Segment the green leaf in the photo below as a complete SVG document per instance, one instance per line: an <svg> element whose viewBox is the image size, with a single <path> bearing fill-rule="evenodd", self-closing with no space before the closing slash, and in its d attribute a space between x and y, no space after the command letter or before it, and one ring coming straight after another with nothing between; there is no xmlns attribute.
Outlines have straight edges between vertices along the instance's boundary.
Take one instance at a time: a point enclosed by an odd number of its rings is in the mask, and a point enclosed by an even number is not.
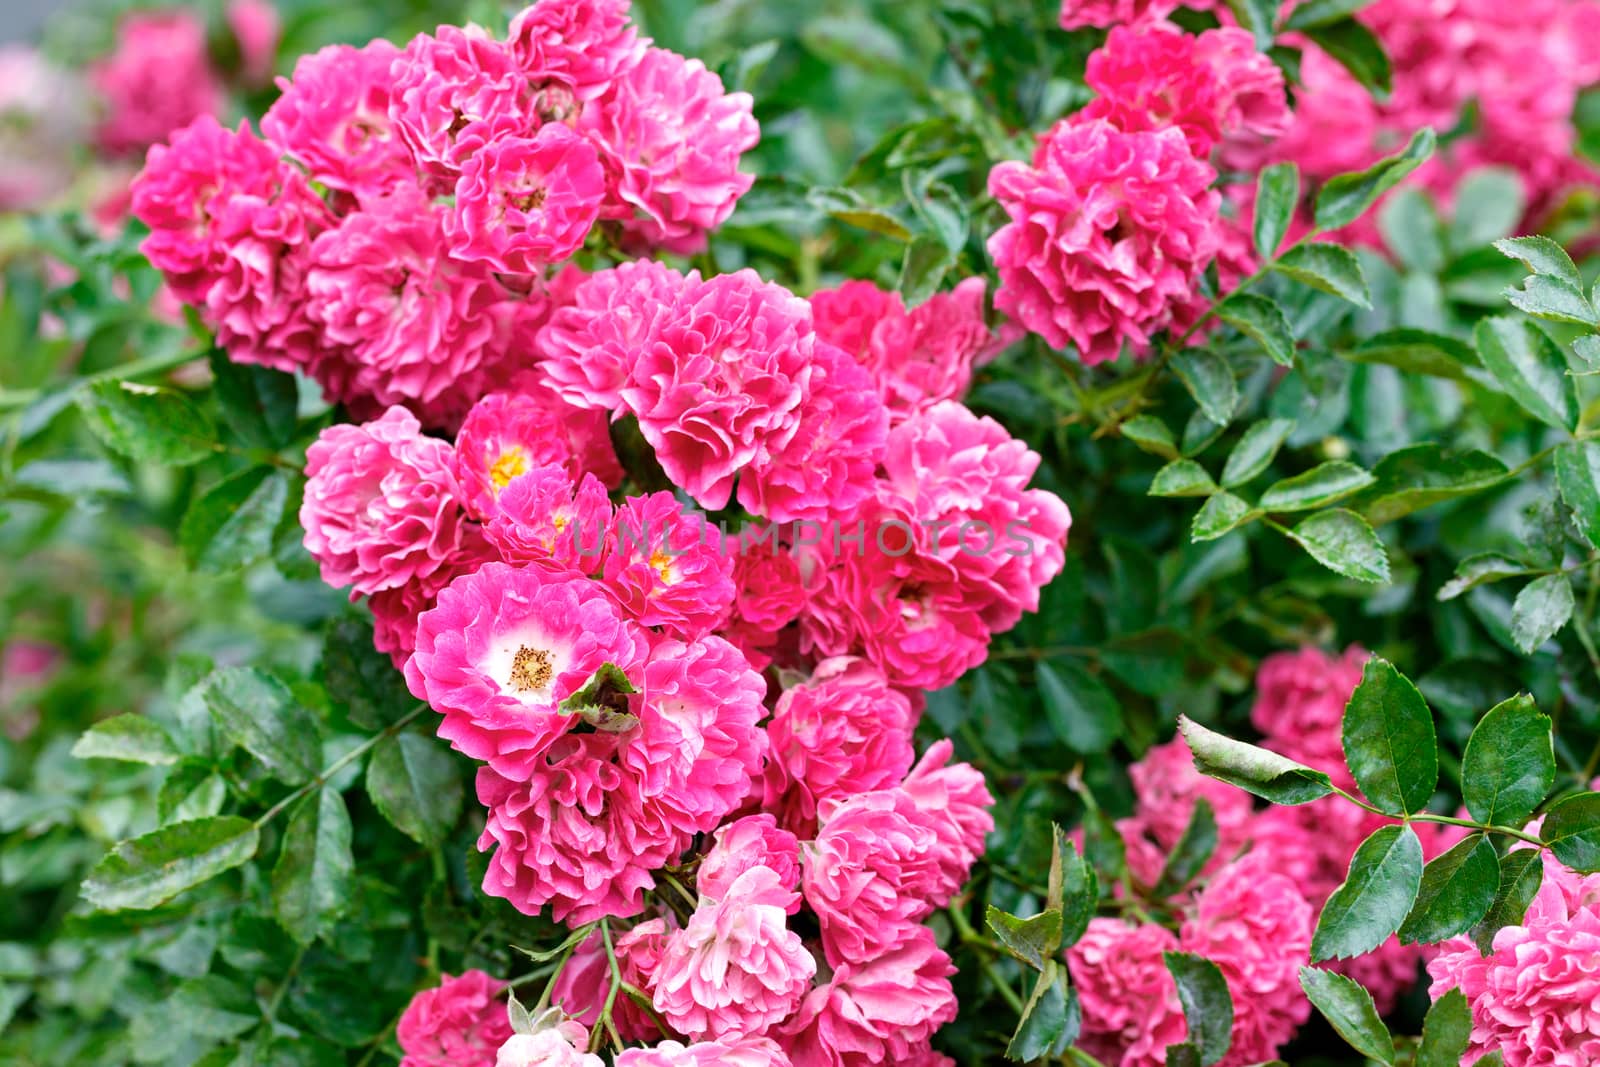
<svg viewBox="0 0 1600 1067"><path fill-rule="evenodd" d="M1569 578L1563 574L1551 574L1535 579L1522 589L1513 604L1511 626L1513 641L1524 654L1531 654L1554 636L1571 618L1575 605L1574 593Z"/></svg>
<svg viewBox="0 0 1600 1067"><path fill-rule="evenodd" d="M180 1055L186 1044L201 1039L207 1042L225 1041L237 1037L261 1023L260 1008L242 985L218 975L204 975L181 983L166 996L158 999L134 1014L127 1032L128 1044L136 1062L152 1064L170 1064L187 1061Z"/></svg>
<svg viewBox="0 0 1600 1067"><path fill-rule="evenodd" d="M1590 369L1587 373L1594 373L1600 369L1600 336L1591 335L1577 338L1572 343L1573 350L1578 356Z"/></svg>
<svg viewBox="0 0 1600 1067"><path fill-rule="evenodd" d="M433 739L416 733L407 732L381 740L374 748L367 768L366 789L377 809L393 825L418 843L430 847L441 843L454 825L461 811L463 790L455 761L445 747Z"/></svg>
<svg viewBox="0 0 1600 1067"><path fill-rule="evenodd" d="M1318 197L1316 207L1316 223L1319 229L1325 231L1338 229L1356 220L1380 197L1411 173L1433 154L1436 140L1433 130L1425 128L1416 132L1406 147L1400 152L1384 159L1361 172L1337 176L1324 185Z"/></svg>
<svg viewBox="0 0 1600 1067"><path fill-rule="evenodd" d="M1352 362L1387 365L1405 371L1466 382L1472 380L1469 371L1482 365L1471 345L1451 337L1411 328L1399 328L1380 333L1340 352L1341 357Z"/></svg>
<svg viewBox="0 0 1600 1067"><path fill-rule="evenodd" d="M937 291L946 274L956 262L956 258L940 240L926 236L918 236L906 245L897 286L909 305L920 305Z"/></svg>
<svg viewBox="0 0 1600 1067"><path fill-rule="evenodd" d="M193 500L185 514L179 530L179 543L190 565L198 570L215 573L236 570L267 557L271 552L274 532L283 515L288 496L288 479L284 472L265 467L242 471L218 483Z"/></svg>
<svg viewBox="0 0 1600 1067"><path fill-rule="evenodd" d="M1358 260L1348 249L1332 243L1312 242L1293 247L1271 265L1272 269L1306 285L1338 297L1363 308L1370 308L1371 304L1367 282Z"/></svg>
<svg viewBox="0 0 1600 1067"><path fill-rule="evenodd" d="M628 731L638 724L638 718L629 711L626 697L637 692L625 671L614 663L606 662L597 668L584 685L559 703L558 710L559 714L580 716L590 725L603 732L620 733Z"/></svg>
<svg viewBox="0 0 1600 1067"><path fill-rule="evenodd" d="M1528 907L1541 886L1543 877L1542 853L1539 849L1518 847L1507 851L1499 860L1498 888L1494 902L1486 915L1472 930L1472 937L1483 955L1489 954L1495 934L1504 926L1521 924Z"/></svg>
<svg viewBox="0 0 1600 1067"><path fill-rule="evenodd" d="M1167 464L1156 473L1149 490L1149 495L1160 497L1195 497L1208 496L1217 490L1216 484L1208 473L1196 462L1186 459L1175 459Z"/></svg>
<svg viewBox="0 0 1600 1067"><path fill-rule="evenodd" d="M1263 169L1258 178L1253 218L1253 233L1256 251L1262 260L1269 260L1276 254L1293 220L1299 204L1300 180L1298 169L1294 163L1278 163Z"/></svg>
<svg viewBox="0 0 1600 1067"><path fill-rule="evenodd" d="M1551 719L1538 711L1531 696L1524 694L1506 700L1487 712L1475 727L1465 747L1460 778L1464 803L1473 819L1482 824L1521 827L1544 800L1554 784L1556 772Z"/></svg>
<svg viewBox="0 0 1600 1067"><path fill-rule="evenodd" d="M1342 741L1346 762L1358 786L1372 804L1392 816L1422 811L1434 792L1438 778L1437 742L1431 713L1419 690L1387 661L1374 655L1367 661L1361 681L1348 701L1342 725Z"/></svg>
<svg viewBox="0 0 1600 1067"><path fill-rule="evenodd" d="M1553 321L1584 326L1600 325L1600 313L1580 289L1560 278L1538 275L1533 275L1526 279L1522 287L1507 289L1505 295L1511 305L1531 315Z"/></svg>
<svg viewBox="0 0 1600 1067"><path fill-rule="evenodd" d="M1286 419L1270 419L1252 425L1245 433L1226 461L1222 476L1222 486L1232 488L1248 483L1267 469L1294 427L1293 421Z"/></svg>
<svg viewBox="0 0 1600 1067"><path fill-rule="evenodd" d="M1321 564L1346 577L1362 582L1387 583L1390 576L1389 562L1384 546L1367 522L1353 512L1341 508L1317 513L1303 520L1289 532L1289 536Z"/></svg>
<svg viewBox="0 0 1600 1067"><path fill-rule="evenodd" d="M1369 521L1376 524L1388 523L1434 504L1478 493L1501 484L1509 474L1505 464L1495 457L1480 451L1450 452L1433 443L1424 443L1390 453L1374 468L1375 485L1364 510Z"/></svg>
<svg viewBox="0 0 1600 1067"><path fill-rule="evenodd" d="M1415 903L1397 933L1402 944L1435 944L1465 932L1482 919L1494 902L1499 882L1498 856L1484 834L1476 834L1460 842L1426 865Z"/></svg>
<svg viewBox="0 0 1600 1067"><path fill-rule="evenodd" d="M1458 565L1455 576L1441 587L1436 599L1443 601L1453 599L1480 585L1492 583L1506 578L1526 575L1532 573L1525 564L1501 555L1489 553L1468 557Z"/></svg>
<svg viewBox="0 0 1600 1067"><path fill-rule="evenodd" d="M1379 212L1379 225L1387 247L1408 270L1429 275L1436 275L1445 265L1445 253L1443 229L1431 199L1422 189L1412 186L1398 188L1385 202Z"/></svg>
<svg viewBox="0 0 1600 1067"><path fill-rule="evenodd" d="M1167 899L1188 886L1200 873L1215 851L1218 841L1218 830L1211 806L1204 797L1197 797L1188 823L1181 837L1167 857L1154 888L1154 895L1160 899Z"/></svg>
<svg viewBox="0 0 1600 1067"><path fill-rule="evenodd" d="M1523 319L1501 316L1480 320L1475 331L1476 345L1484 364L1502 390L1528 412L1551 426L1570 431L1578 425L1579 411L1574 384L1562 353L1541 331Z"/></svg>
<svg viewBox="0 0 1600 1067"><path fill-rule="evenodd" d="M213 351L210 358L215 394L222 412L224 425L251 446L270 449L281 448L293 442L298 424L298 388L293 375L261 366L234 362L220 349Z"/></svg>
<svg viewBox="0 0 1600 1067"><path fill-rule="evenodd" d="M1015 958L1041 972L1062 946L1063 915L1059 909L1052 907L1035 916L1024 918L1009 914L991 905L986 908L986 923L1001 945Z"/></svg>
<svg viewBox="0 0 1600 1067"><path fill-rule="evenodd" d="M1015 1033L1006 1050L1006 1057L1023 1062L1061 1054L1076 1040L1081 1024L1081 1010L1076 991L1069 988L1066 971L1055 959L1046 961L1046 966L1036 981Z"/></svg>
<svg viewBox="0 0 1600 1067"><path fill-rule="evenodd" d="M1413 1067L1458 1067L1470 1044L1472 1027L1471 1009L1464 994L1458 989L1449 990L1431 1005L1424 1020L1421 1041Z"/></svg>
<svg viewBox="0 0 1600 1067"><path fill-rule="evenodd" d="M311 779L320 768L321 750L318 727L310 712L296 702L287 687L273 675L255 668L229 667L217 670L200 684L201 697L225 735L269 767L285 783L295 786Z"/></svg>
<svg viewBox="0 0 1600 1067"><path fill-rule="evenodd" d="M1227 0L1228 7L1242 28L1249 30L1255 39L1257 49L1264 52L1271 48L1275 37L1274 28L1278 6L1270 0Z"/></svg>
<svg viewBox="0 0 1600 1067"><path fill-rule="evenodd" d="M1347 958L1371 951L1390 937L1409 913L1420 889L1423 867L1421 843L1409 825L1385 825L1368 837L1352 856L1345 882L1329 897L1318 920L1311 947L1311 957L1314 962Z"/></svg>
<svg viewBox="0 0 1600 1067"><path fill-rule="evenodd" d="M74 397L90 429L109 449L139 461L182 466L199 462L216 452L216 430L210 419L182 395L172 390L123 381L98 381L79 387Z"/></svg>
<svg viewBox="0 0 1600 1067"><path fill-rule="evenodd" d="M1211 496L1196 515L1191 526L1191 542L1201 542L1215 540L1259 516L1260 512L1253 510L1247 502L1228 492L1222 491Z"/></svg>
<svg viewBox="0 0 1600 1067"><path fill-rule="evenodd" d="M1540 835L1557 859L1575 871L1586 874L1600 872L1600 793L1585 792L1568 797L1550 808L1542 822Z"/></svg>
<svg viewBox="0 0 1600 1067"><path fill-rule="evenodd" d="M1177 445L1171 431L1163 421L1152 415L1142 414L1133 417L1120 425L1119 431L1124 438L1132 442L1143 451L1170 460L1178 457Z"/></svg>
<svg viewBox="0 0 1600 1067"><path fill-rule="evenodd" d="M1286 24L1286 29L1303 30L1317 27L1341 20L1356 13L1371 4L1374 0L1308 0L1308 2L1297 5Z"/></svg>
<svg viewBox="0 0 1600 1067"><path fill-rule="evenodd" d="M1121 716L1116 699L1103 683L1076 664L1066 661L1042 662L1037 665L1036 678L1048 721L1060 741L1075 752L1086 754L1105 752L1120 734Z"/></svg>
<svg viewBox="0 0 1600 1067"><path fill-rule="evenodd" d="M80 759L98 758L152 765L168 765L178 761L180 754L166 731L154 721L138 714L126 713L102 721L90 727L72 747L71 754Z"/></svg>
<svg viewBox="0 0 1600 1067"><path fill-rule="evenodd" d="M1220 970L1213 962L1200 956L1187 953L1168 951L1163 953L1165 964L1175 981L1187 1024L1187 1042L1199 1050L1201 1067L1210 1067L1222 1059L1231 1047L1234 1009L1227 983Z"/></svg>
<svg viewBox="0 0 1600 1067"><path fill-rule="evenodd" d="M1468 252L1486 245L1513 232L1525 213L1526 199L1521 180L1516 171L1506 167L1484 167L1473 171L1458 185L1454 198L1450 238L1452 247L1458 252Z"/></svg>
<svg viewBox="0 0 1600 1067"><path fill-rule="evenodd" d="M367 619L353 615L342 615L331 621L325 634L319 676L330 700L344 711L352 723L371 731L378 731L398 721L418 703L407 688L402 672L396 670L389 656L376 650L373 645L373 627Z"/></svg>
<svg viewBox="0 0 1600 1067"><path fill-rule="evenodd" d="M1303 804L1331 794L1332 788L1328 775L1297 763L1269 750L1228 738L1202 726L1185 716L1179 715L1178 727L1201 773L1236 786L1276 804L1291 805Z"/></svg>
<svg viewBox="0 0 1600 1067"><path fill-rule="evenodd" d="M1496 241L1493 246L1507 257L1521 261L1535 275L1553 278L1567 283L1573 287L1581 288L1583 282L1581 274L1568 253L1560 244L1546 236L1535 235L1509 238Z"/></svg>
<svg viewBox="0 0 1600 1067"><path fill-rule="evenodd" d="M218 816L168 825L137 838L117 844L89 873L82 884L83 897L100 911L147 910L165 903L179 894L253 858L260 840L255 823L236 816Z"/></svg>
<svg viewBox="0 0 1600 1067"><path fill-rule="evenodd" d="M1341 460L1327 461L1308 471L1274 483L1260 496L1259 505L1266 512L1292 512L1324 507L1364 489L1375 481L1373 475L1355 464Z"/></svg>
<svg viewBox="0 0 1600 1067"><path fill-rule="evenodd" d="M818 187L810 190L806 198L817 209L846 224L902 242L910 241L913 235L903 222L888 210L872 203L855 190L841 187Z"/></svg>
<svg viewBox="0 0 1600 1067"><path fill-rule="evenodd" d="M1572 511L1577 526L1592 546L1600 547L1600 441L1586 441L1567 444L1557 451L1555 461L1558 486L1563 500Z"/></svg>
<svg viewBox="0 0 1600 1067"><path fill-rule="evenodd" d="M1053 860L1052 871L1060 870L1059 893L1052 893L1062 911L1063 923L1061 946L1067 949L1082 937L1098 908L1099 886L1096 871L1079 853L1074 843L1056 826L1054 832ZM1056 880L1052 877L1052 890Z"/></svg>
<svg viewBox="0 0 1600 1067"><path fill-rule="evenodd" d="M275 913L280 923L300 945L307 945L328 932L347 908L353 883L352 826L344 800L336 790L326 786L300 803L289 821L271 881Z"/></svg>
<svg viewBox="0 0 1600 1067"><path fill-rule="evenodd" d="M1225 427L1231 420L1240 400L1239 390L1231 367L1223 357L1207 349L1190 349L1175 356L1171 364L1181 380L1204 414L1214 423Z"/></svg>
<svg viewBox="0 0 1600 1067"><path fill-rule="evenodd" d="M1291 327L1282 310L1272 301L1263 297L1246 293L1235 293L1217 307L1217 316L1257 342L1274 362L1283 366L1292 366L1294 362L1295 340Z"/></svg>
<svg viewBox="0 0 1600 1067"><path fill-rule="evenodd" d="M1379 1016L1371 996L1359 983L1340 974L1307 965L1300 970L1301 985L1311 1002L1348 1044L1366 1057L1391 1065L1396 1061L1393 1039Z"/></svg>

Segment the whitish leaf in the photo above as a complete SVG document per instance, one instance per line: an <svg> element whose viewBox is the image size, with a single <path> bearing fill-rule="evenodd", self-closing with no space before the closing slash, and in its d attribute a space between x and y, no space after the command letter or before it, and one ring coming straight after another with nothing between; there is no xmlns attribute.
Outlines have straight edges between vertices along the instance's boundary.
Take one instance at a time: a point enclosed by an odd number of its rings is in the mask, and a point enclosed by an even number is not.
<svg viewBox="0 0 1600 1067"><path fill-rule="evenodd" d="M1177 724L1201 773L1239 787L1276 804L1293 805L1305 803L1329 795L1332 791L1329 775L1297 763L1271 751L1220 735L1181 715Z"/></svg>
<svg viewBox="0 0 1600 1067"><path fill-rule="evenodd" d="M1551 574L1536 579L1523 588L1513 604L1511 626L1512 639L1524 653L1531 654L1563 628L1571 617L1575 606L1575 600L1570 580L1565 574Z"/></svg>
<svg viewBox="0 0 1600 1067"><path fill-rule="evenodd" d="M1337 460L1326 462L1310 470L1272 484L1260 497L1259 506L1266 512L1290 512L1308 510L1326 506L1360 491L1373 483L1374 478L1371 473L1348 461Z"/></svg>
<svg viewBox="0 0 1600 1067"><path fill-rule="evenodd" d="M165 903L179 894L252 859L259 845L259 835L254 822L234 816L219 816L171 824L116 846L88 874L82 885L83 898L100 910L147 910Z"/></svg>
<svg viewBox="0 0 1600 1067"><path fill-rule="evenodd" d="M1346 577L1363 582L1386 583L1390 575L1389 561L1384 545L1364 519L1349 510L1334 509L1315 514L1303 520L1289 532L1289 536L1321 564Z"/></svg>
<svg viewBox="0 0 1600 1067"><path fill-rule="evenodd" d="M85 731L72 748L72 755L80 759L98 758L153 765L168 765L178 761L180 754L166 731L159 725L146 717L129 713L101 721Z"/></svg>

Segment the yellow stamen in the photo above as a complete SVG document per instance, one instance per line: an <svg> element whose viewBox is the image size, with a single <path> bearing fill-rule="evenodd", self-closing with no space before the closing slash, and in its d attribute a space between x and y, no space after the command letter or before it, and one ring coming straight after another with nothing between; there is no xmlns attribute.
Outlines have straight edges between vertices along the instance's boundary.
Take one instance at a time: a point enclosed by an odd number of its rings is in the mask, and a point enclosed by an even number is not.
<svg viewBox="0 0 1600 1067"><path fill-rule="evenodd" d="M512 446L501 453L491 466L489 474L497 493L502 490L516 477L525 473L530 469L526 454L520 447Z"/></svg>
<svg viewBox="0 0 1600 1067"><path fill-rule="evenodd" d="M548 651L521 646L515 655L510 674L510 683L512 688L520 692L536 691L547 686L553 675L553 665Z"/></svg>

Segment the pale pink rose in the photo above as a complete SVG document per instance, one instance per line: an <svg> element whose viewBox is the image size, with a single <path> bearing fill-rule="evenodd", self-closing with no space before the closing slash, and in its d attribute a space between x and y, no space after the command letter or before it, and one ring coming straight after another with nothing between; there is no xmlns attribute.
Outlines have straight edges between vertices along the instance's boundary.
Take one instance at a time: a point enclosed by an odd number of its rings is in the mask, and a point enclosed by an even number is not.
<svg viewBox="0 0 1600 1067"><path fill-rule="evenodd" d="M772 750L762 785L764 809L775 814L787 828L805 837L814 836L818 802L897 785L914 762L910 735L914 724L911 702L888 684L882 673L864 659L837 656L820 662L810 679L786 689L779 698L767 728Z"/></svg>
<svg viewBox="0 0 1600 1067"><path fill-rule="evenodd" d="M1002 278L995 305L1057 349L1073 344L1085 365L1116 359L1126 345L1138 356L1147 352L1153 336L1173 323L1175 309L1189 300L1218 247L1218 194L1210 188L1217 174L1209 165L1195 158L1179 129L1125 133L1104 120L1066 119L1042 136L1032 164L1005 162L990 171L989 190L1012 220L991 237L987 246Z"/></svg>
<svg viewBox="0 0 1600 1067"><path fill-rule="evenodd" d="M736 1039L760 1035L795 1011L818 969L798 934L787 929L787 913L797 897L770 868L753 867L739 876L720 900L703 900L684 928L669 935L655 975L653 1004L675 1031L695 1038Z"/></svg>
<svg viewBox="0 0 1600 1067"><path fill-rule="evenodd" d="M522 375L513 391L491 393L476 402L463 422L456 438L458 472L470 513L486 522L496 516L498 495L518 476L539 467L559 465L575 486L589 473L608 488L621 483L623 473L610 441L604 415L571 407L535 377Z"/></svg>
<svg viewBox="0 0 1600 1067"><path fill-rule="evenodd" d="M826 983L821 984L806 997L797 1013L782 1025L780 1039L795 1067L862 1067L923 1062L928 1055L927 1042L936 1029L957 1017L957 1003L949 978L956 971L948 956L936 946L931 930L921 926L903 925L893 931L884 948L864 962L839 964Z"/></svg>
<svg viewBox="0 0 1600 1067"><path fill-rule="evenodd" d="M702 899L721 899L728 895L735 881L746 871L754 867L770 868L778 877L778 884L789 892L798 889L801 875L799 843L795 835L778 826L776 818L770 813L764 812L744 817L726 824L716 831L713 846L704 854L696 875L696 886ZM801 899L796 895L787 908L791 914L799 910Z"/></svg>
<svg viewBox="0 0 1600 1067"><path fill-rule="evenodd" d="M112 155L135 153L167 139L170 134L200 117L220 114L224 92L207 54L205 25L193 12L174 9L130 14L119 23L114 51L89 66L89 80L99 95L105 112L96 137L102 149Z"/></svg>
<svg viewBox="0 0 1600 1067"><path fill-rule="evenodd" d="M386 40L376 39L360 49L345 45L331 45L297 60L292 78L278 78L281 94L260 120L263 134L282 151L305 167L313 180L364 205L416 181L416 168L390 117L391 68L401 51Z"/></svg>
<svg viewBox="0 0 1600 1067"><path fill-rule="evenodd" d="M672 493L664 491L631 498L615 510L608 535L602 582L629 618L682 639L693 640L717 628L730 609L735 593L732 577L733 561L723 542L721 531L698 513L685 510Z"/></svg>
<svg viewBox="0 0 1600 1067"><path fill-rule="evenodd" d="M271 79L282 31L281 19L277 10L269 0L229 0L225 10L225 17L229 28L233 34L239 53L239 76L247 86L265 86Z"/></svg>
<svg viewBox="0 0 1600 1067"><path fill-rule="evenodd" d="M506 984L480 970L470 970L455 978L445 973L439 986L416 994L398 1021L396 1036L403 1054L400 1067L494 1067L496 1054L502 1044L513 1035L505 1004L499 997Z"/></svg>
<svg viewBox="0 0 1600 1067"><path fill-rule="evenodd" d="M413 693L443 715L438 734L464 753L488 764L507 777L521 782L543 765L543 751L583 719L563 712L559 705L584 688L607 663L633 676L648 650L648 635L620 615L600 587L582 576L553 573L539 567L491 563L457 579L439 593L435 606L419 616L415 651L406 666L406 679Z"/></svg>
<svg viewBox="0 0 1600 1067"><path fill-rule="evenodd" d="M751 113L753 101L748 93L727 93L720 78L699 62L653 46L613 83L608 93L583 111L579 124L600 146L612 202L618 207L625 237L644 248L660 248L682 254L693 253L705 244L705 234L725 221L754 178L737 170L742 156L759 142L759 127Z"/></svg>
<svg viewBox="0 0 1600 1067"><path fill-rule="evenodd" d="M307 481L300 516L306 548L318 562L324 582L332 586L369 594L425 579L446 565L462 545L464 529L450 445L422 435L416 419L401 407L390 408L380 419L363 425L337 424L324 430L307 451Z"/></svg>
<svg viewBox="0 0 1600 1067"><path fill-rule="evenodd" d="M1081 1047L1108 1067L1165 1067L1167 1046L1184 1042L1188 1031L1174 980L1164 962L1164 952L1179 950L1178 938L1170 930L1150 923L1134 925L1121 919L1093 918L1084 935L1066 954L1073 985L1079 994L1082 1011Z"/></svg>
<svg viewBox="0 0 1600 1067"><path fill-rule="evenodd" d="M451 256L467 262L482 263L498 273L533 274L578 252L598 217L604 193L604 180L594 146L562 124L547 124L530 136L502 136L491 139L462 163L460 177L455 186L454 207L445 217Z"/></svg>
<svg viewBox="0 0 1600 1067"><path fill-rule="evenodd" d="M616 1067L790 1067L789 1059L779 1046L767 1038L748 1038L736 1042L710 1041L697 1042L687 1046L675 1041L663 1041L651 1048L631 1048L623 1050L617 1057Z"/></svg>
<svg viewBox="0 0 1600 1067"><path fill-rule="evenodd" d="M513 1034L499 1049L493 1067L604 1067L604 1061L597 1055L583 1051L590 1043L589 1031L575 1020L540 1019L534 1032Z"/></svg>

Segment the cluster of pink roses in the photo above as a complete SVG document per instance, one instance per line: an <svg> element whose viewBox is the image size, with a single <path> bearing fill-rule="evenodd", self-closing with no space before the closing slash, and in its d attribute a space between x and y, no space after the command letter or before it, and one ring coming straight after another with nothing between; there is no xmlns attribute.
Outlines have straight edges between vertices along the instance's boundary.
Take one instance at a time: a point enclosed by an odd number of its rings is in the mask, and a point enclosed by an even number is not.
<svg viewBox="0 0 1600 1067"><path fill-rule="evenodd" d="M1228 983L1235 1007L1233 1043L1223 1065L1237 1067L1273 1059L1311 1012L1299 982L1299 969L1308 963L1314 918L1345 876L1351 856L1366 836L1388 821L1333 797L1300 806L1257 808L1247 793L1199 774L1181 738L1155 748L1129 769L1137 800L1135 814L1118 822L1132 881L1146 893L1156 885L1168 853L1177 845L1201 797L1212 807L1218 842L1197 888L1171 903L1182 918L1177 933L1161 925L1098 917L1066 958L1082 999L1084 1047L1109 1067L1160 1067L1168 1045L1183 1041L1186 1030L1182 1007L1161 953L1181 949L1215 961ZM1267 658L1260 670L1251 722L1264 734L1262 745L1330 774L1341 788L1357 792L1343 758L1340 732L1344 709L1362 674L1365 653L1355 648L1337 659L1310 648ZM1367 987L1384 1013L1418 980L1424 950L1391 938L1375 951L1332 965ZM1436 824L1413 823L1430 858L1452 843Z"/></svg>
<svg viewBox="0 0 1600 1067"><path fill-rule="evenodd" d="M1283 132L1290 121L1283 76L1271 59L1256 50L1251 34L1231 27L1191 35L1157 18L1142 18L1134 26L1118 26L1089 60L1085 78L1097 98L1041 136L1032 163L1004 162L991 171L988 188L1012 220L992 236L988 246L1001 278L996 305L1057 349L1072 344L1085 364L1114 360L1127 346L1137 355L1148 351L1154 333L1190 327L1204 305L1197 291L1202 274L1216 262L1225 287L1253 269L1248 244L1222 212L1213 155L1227 159ZM1133 4L1076 4L1069 2L1062 18L1067 26L1132 15Z"/></svg>
<svg viewBox="0 0 1600 1067"><path fill-rule="evenodd" d="M692 251L728 215L752 179L738 172L740 157L759 139L748 94L730 94L703 65L641 41L629 21L626 0L541 0L516 18L505 41L474 27L443 26L401 48L379 39L362 48L335 45L302 59L261 122L262 137L203 116L154 149L132 191L133 211L153 231L143 247L181 300L197 306L233 359L307 373L358 415L374 415L394 404L408 405L429 427L455 426L473 403L529 360L536 335L577 282L558 270L598 230L626 249Z"/></svg>
<svg viewBox="0 0 1600 1067"><path fill-rule="evenodd" d="M561 972L551 1024L509 1033L495 982L475 971L418 998L399 1032L411 1064L579 1064L606 997L607 937L627 983L651 1002L648 1012L623 996L603 1020L630 1041L667 1039L617 1062L848 1065L931 1062L930 1035L955 1015L951 962L922 921L956 896L993 825L983 777L939 742L917 760L912 743L923 690L946 686L985 657L992 634L1013 627L1062 567L1070 516L1056 495L1027 487L1040 457L959 402L978 364L996 351L980 279L914 307L866 282L799 297L749 271L706 277L641 258L587 273L569 260L598 231L604 253L697 247L751 183L736 167L758 136L749 103L697 64L638 39L622 0L541 0L513 20L507 40L449 26L409 44L329 48L302 61L255 134L202 117L153 150L133 189L134 211L152 230L143 247L177 296L196 306L232 359L308 374L362 422L331 425L309 449L300 522L325 581L370 604L377 643L440 718L438 734L476 762L487 892L574 926L606 921ZM609 427L626 417L654 455L623 469ZM746 525L731 533L687 504L738 508Z"/></svg>

